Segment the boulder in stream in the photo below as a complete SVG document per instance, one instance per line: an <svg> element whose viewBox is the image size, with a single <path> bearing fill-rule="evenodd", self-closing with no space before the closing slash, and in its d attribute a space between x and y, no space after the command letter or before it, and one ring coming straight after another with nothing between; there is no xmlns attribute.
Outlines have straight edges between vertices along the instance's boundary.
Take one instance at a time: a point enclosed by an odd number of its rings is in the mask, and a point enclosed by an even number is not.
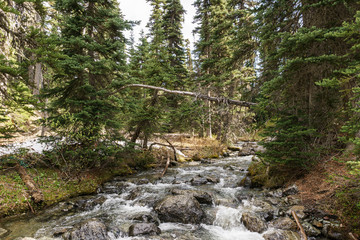
<svg viewBox="0 0 360 240"><path fill-rule="evenodd" d="M158 226L160 224L160 220L158 218L155 214L147 213L141 213L137 214L130 219L141 222L152 223L156 224Z"/></svg>
<svg viewBox="0 0 360 240"><path fill-rule="evenodd" d="M158 214L160 220L164 222L178 222L187 224L189 223L196 224L200 223L205 216L205 214L201 207L199 203L193 196L185 195L178 195L174 196L167 196L155 206L155 210Z"/></svg>
<svg viewBox="0 0 360 240"><path fill-rule="evenodd" d="M187 195L192 196L201 204L207 204L211 205L213 203L213 199L211 195L208 193L204 191L196 190L187 190L177 189L173 189L172 192L173 195Z"/></svg>
<svg viewBox="0 0 360 240"><path fill-rule="evenodd" d="M245 212L242 214L242 218L241 220L245 227L249 230L253 232L257 232L260 233L266 230L267 229L267 225L266 224L261 217L251 212Z"/></svg>
<svg viewBox="0 0 360 240"><path fill-rule="evenodd" d="M64 234L64 236L63 236L65 240L85 240L83 239L90 240L109 240L106 227L103 223L96 219L90 219L75 226L73 230Z"/></svg>
<svg viewBox="0 0 360 240"><path fill-rule="evenodd" d="M129 236L150 235L157 235L161 233L161 231L158 226L154 223L137 223L132 225L131 225L129 229Z"/></svg>

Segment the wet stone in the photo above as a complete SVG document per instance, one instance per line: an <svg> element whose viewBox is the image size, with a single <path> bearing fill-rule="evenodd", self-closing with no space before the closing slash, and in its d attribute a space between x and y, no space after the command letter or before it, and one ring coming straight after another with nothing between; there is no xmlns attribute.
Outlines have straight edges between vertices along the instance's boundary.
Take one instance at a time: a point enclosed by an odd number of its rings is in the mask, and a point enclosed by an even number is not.
<svg viewBox="0 0 360 240"><path fill-rule="evenodd" d="M95 206L103 204L106 200L106 197L102 196L101 196L94 199L85 199L79 200L73 205L76 207L80 210L84 210L87 211L93 209Z"/></svg>
<svg viewBox="0 0 360 240"><path fill-rule="evenodd" d="M109 240L109 238L107 234L106 226L101 222L100 221L95 219L91 219L81 223L79 225L75 226L73 230L64 234L63 237L66 240L84 240L82 239L91 240Z"/></svg>
<svg viewBox="0 0 360 240"><path fill-rule="evenodd" d="M187 195L192 196L201 204L207 204L211 205L213 203L213 199L211 195L208 193L204 191L196 190L187 190L177 189L173 189L172 192L173 195Z"/></svg>
<svg viewBox="0 0 360 240"><path fill-rule="evenodd" d="M160 223L160 219L159 221L158 217L153 214L149 213L143 213L145 214L139 213L141 214L138 214L132 217L132 220L138 221L140 222L153 223L157 225L157 227Z"/></svg>
<svg viewBox="0 0 360 240"><path fill-rule="evenodd" d="M188 223L199 224L205 216L205 214L201 207L199 203L194 197L190 196L180 195L175 196L168 196L156 205L155 210L158 214L159 218L162 222L178 222L188 224Z"/></svg>
<svg viewBox="0 0 360 240"><path fill-rule="evenodd" d="M265 222L257 215L253 213L249 212L244 212L242 215L241 221L242 221L244 225L249 231L261 233L267 229L267 226Z"/></svg>
<svg viewBox="0 0 360 240"><path fill-rule="evenodd" d="M191 185L194 186L204 185L208 183L208 180L206 178L202 177L194 177L196 178L192 178L190 181Z"/></svg>
<svg viewBox="0 0 360 240"><path fill-rule="evenodd" d="M304 212L305 208L306 207L299 205L298 205L291 207L287 212L287 213L290 217L292 214L291 212L293 211L297 214L298 218L302 219L306 217L304 216L306 216Z"/></svg>
<svg viewBox="0 0 360 240"><path fill-rule="evenodd" d="M295 230L297 229L297 225L296 224L293 220L288 217L280 217L271 223L271 226L278 229L287 230Z"/></svg>
<svg viewBox="0 0 360 240"><path fill-rule="evenodd" d="M309 223L308 222L304 222L302 225L306 234L308 235L306 236L315 237L321 235L321 231L319 230L315 227Z"/></svg>
<svg viewBox="0 0 360 240"><path fill-rule="evenodd" d="M129 229L129 236L150 235L157 235L161 233L161 231L157 225L153 223L137 223L132 225L131 225Z"/></svg>

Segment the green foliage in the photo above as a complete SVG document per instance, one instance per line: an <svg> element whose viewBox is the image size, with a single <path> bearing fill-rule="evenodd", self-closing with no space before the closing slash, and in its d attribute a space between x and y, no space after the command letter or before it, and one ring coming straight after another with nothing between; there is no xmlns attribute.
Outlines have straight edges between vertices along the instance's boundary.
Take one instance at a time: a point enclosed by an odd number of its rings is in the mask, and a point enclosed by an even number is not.
<svg viewBox="0 0 360 240"><path fill-rule="evenodd" d="M273 164L284 164L295 168L299 167L307 167L312 158L318 154L319 154L318 150L312 148L311 143L312 139L317 135L315 129L306 128L303 123L299 121L296 117L287 117L285 116L280 119L276 119L274 125L267 127L263 135L267 137L271 137L271 141L265 141L260 143L268 150L264 153L261 153L260 156L263 157L266 162Z"/></svg>

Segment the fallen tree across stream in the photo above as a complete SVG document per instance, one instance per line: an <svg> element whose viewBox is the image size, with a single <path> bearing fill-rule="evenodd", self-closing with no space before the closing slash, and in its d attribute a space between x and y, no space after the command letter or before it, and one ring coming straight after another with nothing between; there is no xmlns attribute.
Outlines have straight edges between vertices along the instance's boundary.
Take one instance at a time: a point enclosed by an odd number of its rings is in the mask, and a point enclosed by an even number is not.
<svg viewBox="0 0 360 240"><path fill-rule="evenodd" d="M156 90L161 91L172 94L179 95L183 95L195 97L195 98L200 99L208 100L214 102L240 106L247 107L249 107L257 105L256 103L244 101L235 100L222 97L213 97L206 95L192 92L175 90L170 90L165 88L142 84L131 84L124 86L119 89L120 90L127 88L131 88L135 87L140 88L144 88Z"/></svg>

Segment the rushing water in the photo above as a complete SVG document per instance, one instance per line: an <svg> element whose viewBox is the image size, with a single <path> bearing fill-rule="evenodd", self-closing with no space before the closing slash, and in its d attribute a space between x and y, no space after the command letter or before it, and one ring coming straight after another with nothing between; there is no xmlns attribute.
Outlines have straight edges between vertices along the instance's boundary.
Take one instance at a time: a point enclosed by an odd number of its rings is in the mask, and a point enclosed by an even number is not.
<svg viewBox="0 0 360 240"><path fill-rule="evenodd" d="M1 224L12 233L4 239L14 239L27 236L36 238L49 237L54 238L53 234L61 229L71 228L76 224L85 220L95 218L104 222L109 230L108 235L113 239L214 239L230 240L243 239L252 240L263 239L262 234L248 231L241 222L242 211L255 211L257 207L252 205L251 201L262 194L259 190L238 187L238 183L246 176L246 170L253 156L239 157L235 156L214 160L209 163L191 162L170 168L162 179L156 178L161 170L143 172L127 179L118 178L104 185L102 192L96 195L77 198L67 202L61 203L50 209L31 217L17 218ZM127 235L129 226L135 222L133 218L140 213L151 213L156 202L171 194L171 189L185 189L206 191L213 196L213 205L201 205L209 219L206 223L200 223L196 225L176 223L161 222L159 226L162 232L159 236L131 237ZM192 186L191 179L200 177L215 178L219 183L209 183L198 186ZM75 207L79 203L93 202L91 206L83 208ZM238 200L238 194L243 195L242 200ZM96 199L102 199L97 205Z"/></svg>

